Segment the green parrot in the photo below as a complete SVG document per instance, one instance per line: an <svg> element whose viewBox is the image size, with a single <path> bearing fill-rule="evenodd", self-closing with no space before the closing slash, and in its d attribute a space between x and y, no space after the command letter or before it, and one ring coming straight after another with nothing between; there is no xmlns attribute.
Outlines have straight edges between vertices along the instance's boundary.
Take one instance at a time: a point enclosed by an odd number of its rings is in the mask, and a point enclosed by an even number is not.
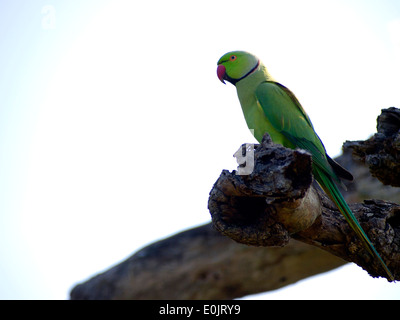
<svg viewBox="0 0 400 320"><path fill-rule="evenodd" d="M293 149L298 148L306 150L311 153L313 164L312 168L314 177L321 187L336 205L354 231L364 244L369 253L378 260L387 274L390 280L394 280L394 277L359 224L336 185L341 183L340 179L353 180L352 175L327 155L324 145L316 133L308 116L295 96L290 90L273 79L262 62L255 55L242 51L234 51L225 54L218 60L217 77L225 84L225 80L236 86L238 97L249 129L254 129L253 134L260 143L264 134L268 132L274 142Z"/></svg>

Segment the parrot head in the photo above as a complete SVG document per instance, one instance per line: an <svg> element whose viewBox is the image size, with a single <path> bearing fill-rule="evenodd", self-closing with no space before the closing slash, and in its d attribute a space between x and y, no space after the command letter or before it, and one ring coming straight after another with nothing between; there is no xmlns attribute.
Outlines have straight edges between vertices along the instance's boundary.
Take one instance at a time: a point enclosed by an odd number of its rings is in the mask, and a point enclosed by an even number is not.
<svg viewBox="0 0 400 320"><path fill-rule="evenodd" d="M226 80L234 85L241 80L256 70L260 64L260 60L254 55L244 51L233 51L227 53L220 58L218 62L217 75L220 81L225 84L225 80Z"/></svg>

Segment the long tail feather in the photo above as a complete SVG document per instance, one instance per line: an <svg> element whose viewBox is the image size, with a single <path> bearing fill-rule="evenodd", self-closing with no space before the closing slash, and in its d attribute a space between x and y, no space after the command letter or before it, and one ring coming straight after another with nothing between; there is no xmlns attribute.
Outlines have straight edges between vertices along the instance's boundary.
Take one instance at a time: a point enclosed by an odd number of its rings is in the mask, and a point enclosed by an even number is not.
<svg viewBox="0 0 400 320"><path fill-rule="evenodd" d="M336 205L341 213L342 213L346 220L357 235L364 244L366 248L372 256L378 260L384 269L391 281L394 281L394 276L388 268L365 233L350 209L340 192L338 188L331 178L325 175L324 173L318 172L318 178L317 180L323 189L329 196Z"/></svg>

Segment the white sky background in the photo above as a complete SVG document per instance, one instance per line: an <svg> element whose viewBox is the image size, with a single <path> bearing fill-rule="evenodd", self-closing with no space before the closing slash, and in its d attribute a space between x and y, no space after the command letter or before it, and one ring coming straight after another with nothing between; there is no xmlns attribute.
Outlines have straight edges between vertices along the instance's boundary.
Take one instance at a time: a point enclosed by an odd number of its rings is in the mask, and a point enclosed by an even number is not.
<svg viewBox="0 0 400 320"><path fill-rule="evenodd" d="M243 142L255 142L246 126L234 87L221 85L216 76L216 63L221 55L230 50L246 50L258 55L269 68L273 76L293 91L302 103L331 156L337 156L344 140L365 139L376 131L376 119L382 108L400 105L400 2L387 0L297 1L194 1L46 1L0 0L0 299L65 299L74 285L110 267L151 242L209 221L207 206L208 194L222 169L235 170L236 163L232 155ZM349 265L329 273L315 277L258 298L347 299L400 299L400 284L390 284L382 279L372 279L360 267Z"/></svg>

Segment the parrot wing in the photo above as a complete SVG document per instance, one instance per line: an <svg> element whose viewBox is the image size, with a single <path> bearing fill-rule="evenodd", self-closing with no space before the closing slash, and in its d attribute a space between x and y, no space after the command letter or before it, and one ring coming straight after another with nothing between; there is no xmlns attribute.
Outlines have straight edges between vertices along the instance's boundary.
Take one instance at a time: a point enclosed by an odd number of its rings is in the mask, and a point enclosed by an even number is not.
<svg viewBox="0 0 400 320"><path fill-rule="evenodd" d="M372 256L378 259L391 280L395 279L392 274L354 216L351 210L344 199L334 181L341 182L338 177L351 178L353 176L328 156L322 143L315 131L309 118L294 95L290 90L278 83L272 82L263 82L256 88L256 96L270 124L295 146L309 151L311 153L313 162L313 173L315 178L323 189L335 203L351 227L362 241Z"/></svg>
<svg viewBox="0 0 400 320"><path fill-rule="evenodd" d="M350 173L327 155L323 143L315 132L310 119L293 93L281 84L274 82L263 82L256 88L256 97L270 123L277 130L289 140L293 144L297 147L308 151L311 153L314 164L337 182L341 184L339 177L348 180L354 179Z"/></svg>

